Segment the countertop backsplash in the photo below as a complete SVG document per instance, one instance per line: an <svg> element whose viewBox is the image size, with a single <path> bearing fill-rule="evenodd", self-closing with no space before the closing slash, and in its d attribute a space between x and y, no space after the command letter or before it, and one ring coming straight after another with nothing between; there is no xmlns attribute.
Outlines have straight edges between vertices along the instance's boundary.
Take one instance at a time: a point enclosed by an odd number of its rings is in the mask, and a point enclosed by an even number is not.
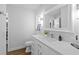
<svg viewBox="0 0 79 59"><path fill-rule="evenodd" d="M49 31L49 36L52 38L56 38L54 39L58 40L60 34L62 38L62 41L75 42L76 40L76 36L75 38L76 34L72 33L68 32L70 33L66 32L56 31ZM51 36L52 35L54 36Z"/></svg>

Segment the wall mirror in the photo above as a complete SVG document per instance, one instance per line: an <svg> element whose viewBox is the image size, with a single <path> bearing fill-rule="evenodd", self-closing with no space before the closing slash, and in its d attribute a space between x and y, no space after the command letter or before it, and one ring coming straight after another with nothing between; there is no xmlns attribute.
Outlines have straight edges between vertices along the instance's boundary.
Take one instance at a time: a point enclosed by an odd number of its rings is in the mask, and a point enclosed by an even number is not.
<svg viewBox="0 0 79 59"><path fill-rule="evenodd" d="M59 9L54 11L53 11L45 15L45 22L44 20L45 24L45 27L48 28L57 29L61 28L61 9Z"/></svg>
<svg viewBox="0 0 79 59"><path fill-rule="evenodd" d="M48 11L45 10L42 12L37 16L36 25L37 30L39 30L43 28L44 29L51 29L49 30L54 29L61 30L72 31L72 24L71 11L71 5L66 5L62 4L64 5L58 5L50 9L48 9Z"/></svg>

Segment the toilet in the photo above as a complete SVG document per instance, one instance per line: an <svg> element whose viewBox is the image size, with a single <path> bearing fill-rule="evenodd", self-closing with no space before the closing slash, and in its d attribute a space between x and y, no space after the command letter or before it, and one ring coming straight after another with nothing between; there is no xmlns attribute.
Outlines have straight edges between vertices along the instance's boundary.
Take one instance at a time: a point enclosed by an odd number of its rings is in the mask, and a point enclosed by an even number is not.
<svg viewBox="0 0 79 59"><path fill-rule="evenodd" d="M33 41L27 41L26 43L25 41L26 51L24 52L31 52L32 53Z"/></svg>

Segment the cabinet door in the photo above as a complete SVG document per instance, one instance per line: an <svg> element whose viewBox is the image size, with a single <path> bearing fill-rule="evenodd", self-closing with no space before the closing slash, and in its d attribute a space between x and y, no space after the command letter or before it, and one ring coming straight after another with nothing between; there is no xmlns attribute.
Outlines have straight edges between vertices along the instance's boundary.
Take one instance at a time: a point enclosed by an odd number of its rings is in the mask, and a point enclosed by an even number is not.
<svg viewBox="0 0 79 59"><path fill-rule="evenodd" d="M42 47L43 44L42 43L38 41L37 43L38 49L38 55L42 55L43 51L42 52L43 45Z"/></svg>
<svg viewBox="0 0 79 59"><path fill-rule="evenodd" d="M40 42L39 43L38 48L39 46L38 50L39 48L39 54L42 55L59 55L61 54L56 51L52 49Z"/></svg>
<svg viewBox="0 0 79 59"><path fill-rule="evenodd" d="M59 55L59 53L52 49L44 45L42 45L42 54L45 55Z"/></svg>
<svg viewBox="0 0 79 59"><path fill-rule="evenodd" d="M33 38L33 42L34 42L32 49L32 55L41 55L42 54L41 50L42 52L41 47L42 46L41 41L40 43L37 39Z"/></svg>
<svg viewBox="0 0 79 59"><path fill-rule="evenodd" d="M44 44L39 41L37 41L38 51L38 55L59 55L61 54L56 51L50 48Z"/></svg>
<svg viewBox="0 0 79 59"><path fill-rule="evenodd" d="M38 48L37 41L34 37L33 40L34 43L32 47L32 55L38 55Z"/></svg>
<svg viewBox="0 0 79 59"><path fill-rule="evenodd" d="M33 51L33 55L59 55L61 54L56 51L50 48L41 42L35 39L34 40L34 47L32 48L35 48L31 51Z"/></svg>

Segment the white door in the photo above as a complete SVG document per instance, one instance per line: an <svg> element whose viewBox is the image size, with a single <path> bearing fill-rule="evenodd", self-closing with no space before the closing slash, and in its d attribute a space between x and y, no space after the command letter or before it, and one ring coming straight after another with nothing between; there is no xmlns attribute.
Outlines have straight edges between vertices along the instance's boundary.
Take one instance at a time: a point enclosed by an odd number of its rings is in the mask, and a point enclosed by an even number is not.
<svg viewBox="0 0 79 59"><path fill-rule="evenodd" d="M6 18L5 14L6 10L6 6L2 4L0 4L0 55L5 54L6 54Z"/></svg>

